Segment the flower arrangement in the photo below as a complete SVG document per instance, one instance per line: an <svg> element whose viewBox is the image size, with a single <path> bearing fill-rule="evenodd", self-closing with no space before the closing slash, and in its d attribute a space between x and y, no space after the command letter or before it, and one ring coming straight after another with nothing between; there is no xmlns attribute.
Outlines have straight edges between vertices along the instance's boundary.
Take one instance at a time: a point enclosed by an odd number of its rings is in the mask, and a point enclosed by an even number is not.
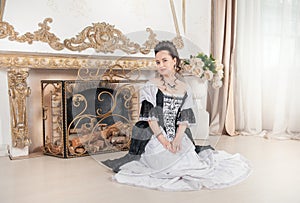
<svg viewBox="0 0 300 203"><path fill-rule="evenodd" d="M212 55L208 56L205 54L201 52L194 56L190 56L190 58L188 59L184 59L183 62L183 66L184 70L203 79L205 79L211 82L212 82L212 86L215 88L219 88L223 85L222 81L223 75L223 65L216 60L214 59Z"/></svg>

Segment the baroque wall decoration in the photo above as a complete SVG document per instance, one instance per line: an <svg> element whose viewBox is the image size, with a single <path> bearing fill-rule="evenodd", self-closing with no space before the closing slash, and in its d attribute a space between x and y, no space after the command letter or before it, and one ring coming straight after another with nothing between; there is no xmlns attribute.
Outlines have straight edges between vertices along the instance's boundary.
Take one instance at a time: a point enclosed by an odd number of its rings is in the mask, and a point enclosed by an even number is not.
<svg viewBox="0 0 300 203"><path fill-rule="evenodd" d="M22 43L26 43L31 44L35 41L46 43L53 49L57 51L65 49L72 51L80 52L89 49L93 49L97 52L108 53L113 53L117 50L120 50L128 54L135 54L137 53L148 54L154 47L158 42L156 35L150 27L145 30L149 33L148 39L141 45L137 43L132 41L124 35L121 31L117 29L112 25L108 24L104 22L100 23L93 23L92 26L87 26L78 34L76 36L69 39L65 39L61 41L54 33L50 32L50 28L49 23L53 22L52 18L46 18L43 22L38 24L40 28L36 31L32 32L26 32L25 34L21 35L17 32L13 26L7 22L0 21L0 39L8 38L8 40L17 42ZM177 34L175 38L172 40L177 47L178 48L183 48L184 45L181 36Z"/></svg>

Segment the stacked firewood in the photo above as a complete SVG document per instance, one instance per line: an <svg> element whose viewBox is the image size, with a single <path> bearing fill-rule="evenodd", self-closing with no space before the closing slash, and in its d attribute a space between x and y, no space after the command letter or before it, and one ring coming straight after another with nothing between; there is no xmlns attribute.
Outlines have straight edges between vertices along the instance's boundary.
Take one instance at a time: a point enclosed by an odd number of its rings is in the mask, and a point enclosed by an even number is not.
<svg viewBox="0 0 300 203"><path fill-rule="evenodd" d="M96 153L100 151L113 150L124 150L128 149L128 145L130 140L131 129L130 125L119 121L109 126L106 124L101 124L96 128L92 128L98 130L87 130L85 125L81 125L81 129L77 130L77 134L73 134L70 138L70 148L69 146L70 151L74 151L77 155L79 153L81 154L86 152L92 153Z"/></svg>

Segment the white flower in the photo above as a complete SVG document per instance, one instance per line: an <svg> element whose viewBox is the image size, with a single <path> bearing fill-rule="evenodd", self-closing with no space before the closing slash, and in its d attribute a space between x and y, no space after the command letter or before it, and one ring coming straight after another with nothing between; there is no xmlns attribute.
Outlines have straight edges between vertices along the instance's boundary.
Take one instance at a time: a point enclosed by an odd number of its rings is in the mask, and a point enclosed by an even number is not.
<svg viewBox="0 0 300 203"><path fill-rule="evenodd" d="M223 85L222 81L223 75L220 76L218 73L214 75L212 85L214 88L219 88Z"/></svg>
<svg viewBox="0 0 300 203"><path fill-rule="evenodd" d="M223 64L222 64L218 61L216 61L216 70L218 71L219 70L223 70Z"/></svg>
<svg viewBox="0 0 300 203"><path fill-rule="evenodd" d="M194 67L191 72L193 72L191 73L197 76L202 77L202 76L204 72L202 68L203 67Z"/></svg>
<svg viewBox="0 0 300 203"><path fill-rule="evenodd" d="M190 59L190 64L192 67L193 68L202 68L204 65L203 61L199 58L193 57Z"/></svg>
<svg viewBox="0 0 300 203"><path fill-rule="evenodd" d="M213 72L209 70L205 70L204 73L205 78L209 81L213 79Z"/></svg>
<svg viewBox="0 0 300 203"><path fill-rule="evenodd" d="M217 74L220 79L220 81L223 77L224 72L223 69L219 69L221 70L217 70Z"/></svg>
<svg viewBox="0 0 300 203"><path fill-rule="evenodd" d="M214 89L215 87L216 89L222 87L223 84L221 80L216 80L218 81L213 81L212 85Z"/></svg>

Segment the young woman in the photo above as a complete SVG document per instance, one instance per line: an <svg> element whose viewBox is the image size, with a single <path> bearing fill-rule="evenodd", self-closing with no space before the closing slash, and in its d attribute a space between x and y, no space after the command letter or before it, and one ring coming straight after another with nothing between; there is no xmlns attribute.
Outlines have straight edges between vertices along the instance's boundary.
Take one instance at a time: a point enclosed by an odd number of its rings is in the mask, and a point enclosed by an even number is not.
<svg viewBox="0 0 300 203"><path fill-rule="evenodd" d="M222 151L217 151L209 147L199 150L201 147L197 146L195 147L188 127L196 122L192 109L193 105L192 94L190 87L186 83L179 79L180 61L177 50L173 43L168 41L162 41L156 45L154 51L159 77L149 80L140 91L140 99L141 105L140 118L141 122L137 124L133 130L133 135L131 145L129 152L126 156L119 159L105 161L104 164L116 170L117 174L114 175L113 179L120 183L155 189L173 191L196 190L203 188L214 189L227 187L237 183L245 179L250 172L250 167L246 160L239 154L232 155Z"/></svg>

